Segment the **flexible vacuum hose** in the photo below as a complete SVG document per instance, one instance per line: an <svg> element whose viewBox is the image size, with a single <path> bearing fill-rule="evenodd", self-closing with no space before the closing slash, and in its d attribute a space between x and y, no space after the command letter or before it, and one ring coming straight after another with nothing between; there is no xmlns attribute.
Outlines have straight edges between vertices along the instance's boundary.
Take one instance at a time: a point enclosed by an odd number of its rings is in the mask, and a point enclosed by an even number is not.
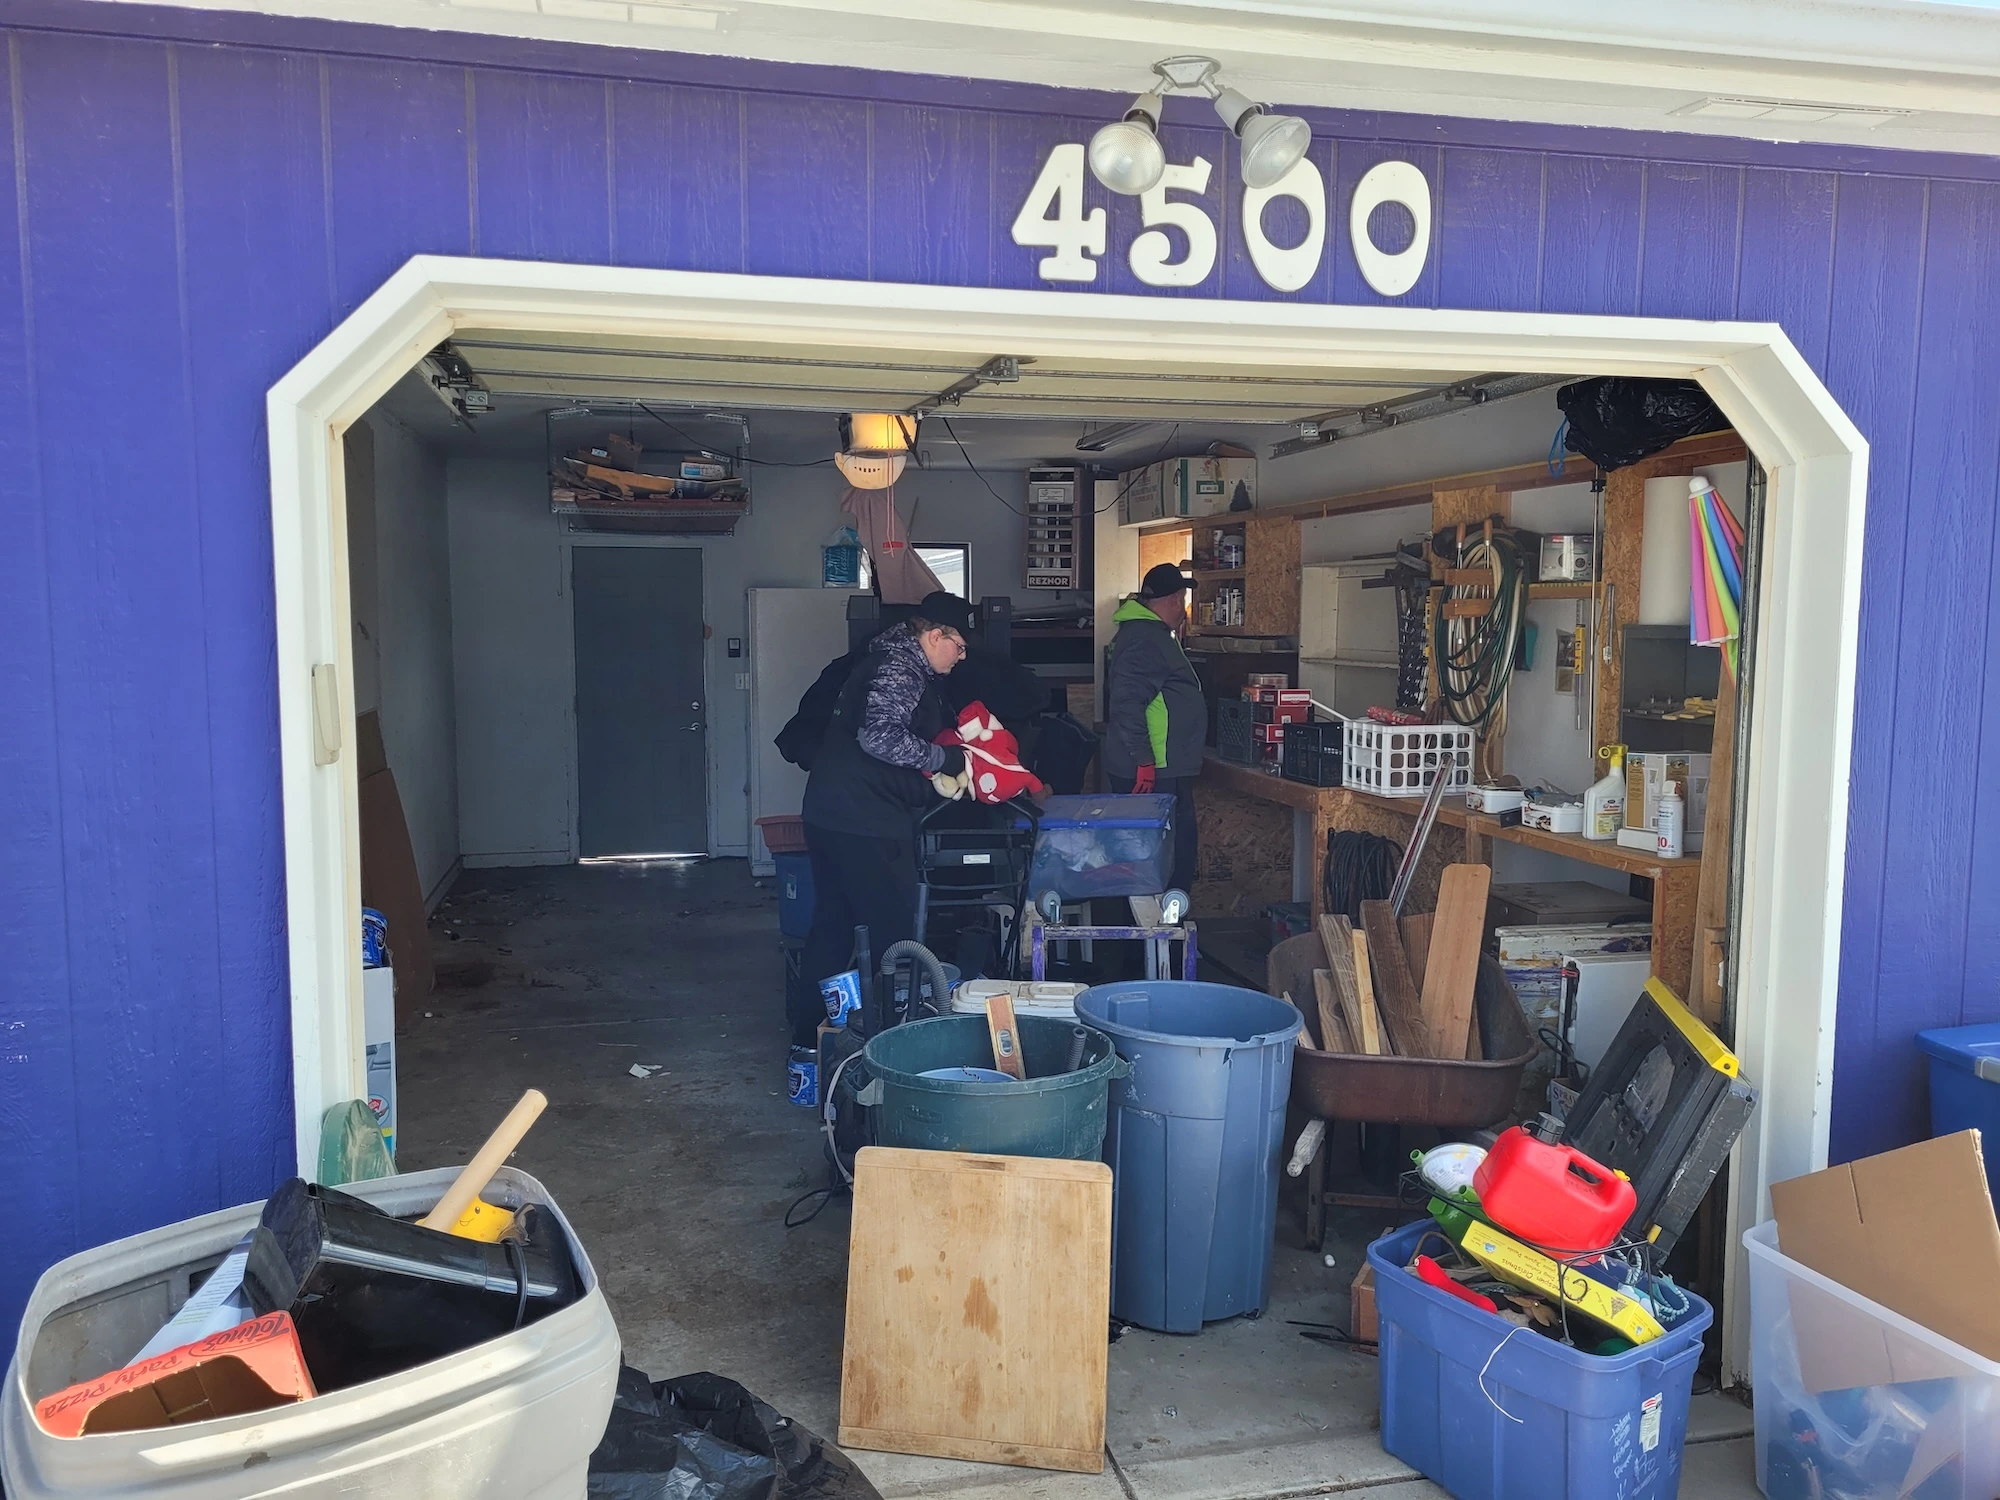
<svg viewBox="0 0 2000 1500"><path fill-rule="evenodd" d="M928 977L934 1004L941 1015L949 1007L950 986L942 964L926 946L912 940L904 940L891 945L882 956L880 973L885 977L892 978L900 962L907 958L915 961L922 972L912 975L909 1010L912 1016L918 1013L921 1001L922 979Z"/></svg>

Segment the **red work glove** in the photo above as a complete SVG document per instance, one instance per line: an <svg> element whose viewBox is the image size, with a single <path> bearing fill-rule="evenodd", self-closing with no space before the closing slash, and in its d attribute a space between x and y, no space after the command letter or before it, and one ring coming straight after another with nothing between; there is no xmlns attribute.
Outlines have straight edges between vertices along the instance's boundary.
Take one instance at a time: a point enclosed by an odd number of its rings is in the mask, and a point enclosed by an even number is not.
<svg viewBox="0 0 2000 1500"><path fill-rule="evenodd" d="M1137 794L1148 794L1153 792L1155 788L1156 766L1150 762L1136 767L1133 792Z"/></svg>

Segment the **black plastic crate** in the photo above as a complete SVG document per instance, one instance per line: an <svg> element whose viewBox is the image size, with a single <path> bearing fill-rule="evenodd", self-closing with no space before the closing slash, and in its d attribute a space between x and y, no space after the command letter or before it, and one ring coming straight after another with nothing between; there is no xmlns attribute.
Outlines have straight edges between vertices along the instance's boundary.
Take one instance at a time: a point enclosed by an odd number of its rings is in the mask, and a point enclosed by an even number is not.
<svg viewBox="0 0 2000 1500"><path fill-rule="evenodd" d="M1316 786L1338 786L1342 784L1343 768L1344 724L1336 721L1286 725L1282 753L1282 771L1285 778Z"/></svg>
<svg viewBox="0 0 2000 1500"><path fill-rule="evenodd" d="M1239 698L1226 698L1216 701L1215 708L1216 747L1218 756L1223 760L1242 765L1255 765L1261 760L1254 732L1254 704Z"/></svg>

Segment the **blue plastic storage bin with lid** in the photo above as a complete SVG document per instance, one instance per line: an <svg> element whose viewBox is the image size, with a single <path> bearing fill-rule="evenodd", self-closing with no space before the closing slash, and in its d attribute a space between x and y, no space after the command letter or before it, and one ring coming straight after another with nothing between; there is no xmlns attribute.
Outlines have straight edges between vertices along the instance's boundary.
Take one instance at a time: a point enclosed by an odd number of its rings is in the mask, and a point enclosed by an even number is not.
<svg viewBox="0 0 2000 1500"><path fill-rule="evenodd" d="M2000 1202L2000 1024L1986 1024L1919 1031L1916 1043L1929 1057L1932 1129L1934 1138L1971 1128L1980 1130L1990 1193Z"/></svg>
<svg viewBox="0 0 2000 1500"><path fill-rule="evenodd" d="M1173 796L1156 794L1051 795L1041 809L1027 887L1032 898L1054 890L1066 900L1160 894L1166 889L1174 858Z"/></svg>
<svg viewBox="0 0 2000 1500"><path fill-rule="evenodd" d="M1591 1355L1505 1321L1421 1281L1406 1268L1427 1234L1435 1239L1430 1254L1442 1253L1445 1237L1426 1219L1375 1241L1366 1252L1375 1274L1379 1328L1380 1431L1383 1448L1462 1500L1671 1500L1677 1495L1694 1377L1712 1312L1703 1299L1685 1292L1690 1308L1658 1339L1614 1356Z"/></svg>

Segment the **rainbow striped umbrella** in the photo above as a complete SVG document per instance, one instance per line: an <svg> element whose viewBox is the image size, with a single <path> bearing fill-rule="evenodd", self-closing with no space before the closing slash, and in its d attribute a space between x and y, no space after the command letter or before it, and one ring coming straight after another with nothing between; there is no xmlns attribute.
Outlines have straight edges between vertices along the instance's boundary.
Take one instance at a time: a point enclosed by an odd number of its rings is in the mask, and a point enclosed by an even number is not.
<svg viewBox="0 0 2000 1500"><path fill-rule="evenodd" d="M1743 590L1742 570L1744 534L1739 523L1708 480L1697 477L1690 480L1691 641L1695 644L1720 647L1732 683L1737 678Z"/></svg>

